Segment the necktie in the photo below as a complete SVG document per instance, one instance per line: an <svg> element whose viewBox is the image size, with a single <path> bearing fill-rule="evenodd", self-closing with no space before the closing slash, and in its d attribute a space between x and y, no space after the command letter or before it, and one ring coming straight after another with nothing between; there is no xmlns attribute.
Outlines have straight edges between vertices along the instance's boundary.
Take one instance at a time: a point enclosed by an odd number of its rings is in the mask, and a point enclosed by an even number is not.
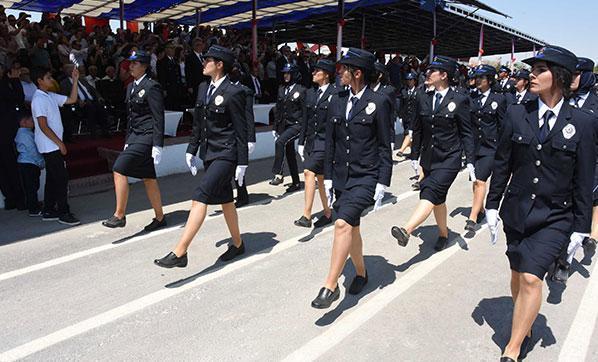
<svg viewBox="0 0 598 362"><path fill-rule="evenodd" d="M290 90L290 88L288 85L285 89L285 96L289 94Z"/></svg>
<svg viewBox="0 0 598 362"><path fill-rule="evenodd" d="M83 100L92 100L92 97L90 95L85 89L82 85L80 81L78 81L78 86L82 93L85 99Z"/></svg>
<svg viewBox="0 0 598 362"><path fill-rule="evenodd" d="M319 88L317 91L317 101L319 101L321 97L323 92L322 89Z"/></svg>
<svg viewBox="0 0 598 362"><path fill-rule="evenodd" d="M254 85L256 93L256 97L259 97L261 94L261 89L259 81L256 77L253 77Z"/></svg>
<svg viewBox="0 0 598 362"><path fill-rule="evenodd" d="M581 98L580 96L576 96L574 97L575 107L577 108L581 108L580 105Z"/></svg>
<svg viewBox="0 0 598 362"><path fill-rule="evenodd" d="M555 114L550 110L548 110L544 115L543 120L544 118L544 122L543 124L540 128L538 136L538 140L542 143L544 142L550 131L549 121L552 117Z"/></svg>
<svg viewBox="0 0 598 362"><path fill-rule="evenodd" d="M215 88L216 87L212 84L210 84L209 88L207 94L206 92L205 104L208 104L210 100L212 95Z"/></svg>
<svg viewBox="0 0 598 362"><path fill-rule="evenodd" d="M349 112L348 119L351 119L356 108L356 105L359 99L357 96L352 96L350 100L351 100L352 106Z"/></svg>
<svg viewBox="0 0 598 362"><path fill-rule="evenodd" d="M516 101L518 105L520 103L521 95L522 94L517 94L516 97Z"/></svg>
<svg viewBox="0 0 598 362"><path fill-rule="evenodd" d="M442 94L440 93L436 93L435 96L435 103L433 109L434 114L439 108L442 98Z"/></svg>

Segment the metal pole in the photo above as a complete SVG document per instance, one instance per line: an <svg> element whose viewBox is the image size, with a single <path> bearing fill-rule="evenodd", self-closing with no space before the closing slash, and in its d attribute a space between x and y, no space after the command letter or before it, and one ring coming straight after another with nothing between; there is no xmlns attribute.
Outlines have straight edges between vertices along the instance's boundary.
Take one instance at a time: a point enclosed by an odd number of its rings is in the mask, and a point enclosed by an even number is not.
<svg viewBox="0 0 598 362"><path fill-rule="evenodd" d="M435 8L432 14L433 14L433 38L430 44L430 49L429 62L433 62L432 61L434 57L435 45L437 32L436 13L436 8Z"/></svg>
<svg viewBox="0 0 598 362"><path fill-rule="evenodd" d="M344 15L344 0L338 0L338 11L337 34L337 53L336 57L337 61L340 60L342 52L342 44L343 28L345 24Z"/></svg>
<svg viewBox="0 0 598 362"><path fill-rule="evenodd" d="M199 27L201 23L201 8L197 8L196 11L196 26Z"/></svg>
<svg viewBox="0 0 598 362"><path fill-rule="evenodd" d="M257 24L257 0L253 0L252 3L252 63L253 65L257 64L258 57L257 52L258 43Z"/></svg>
<svg viewBox="0 0 598 362"><path fill-rule="evenodd" d="M126 30L124 28L124 0L119 0L120 16L120 27L122 30L122 31Z"/></svg>
<svg viewBox="0 0 598 362"><path fill-rule="evenodd" d="M366 19L365 14L362 14L362 20L361 39L361 48L364 49L366 48L366 38L365 34L366 28Z"/></svg>

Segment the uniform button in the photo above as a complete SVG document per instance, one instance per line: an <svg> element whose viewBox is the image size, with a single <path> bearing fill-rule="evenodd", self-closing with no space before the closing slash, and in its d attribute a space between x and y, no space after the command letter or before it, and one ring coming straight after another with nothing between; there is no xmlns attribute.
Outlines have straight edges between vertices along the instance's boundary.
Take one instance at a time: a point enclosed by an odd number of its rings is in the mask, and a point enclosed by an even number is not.
<svg viewBox="0 0 598 362"><path fill-rule="evenodd" d="M533 178L532 182L535 184L537 184L539 180L538 178Z"/></svg>
<svg viewBox="0 0 598 362"><path fill-rule="evenodd" d="M541 150L542 149L542 145L540 144L539 143L536 147L537 150Z"/></svg>
<svg viewBox="0 0 598 362"><path fill-rule="evenodd" d="M483 137L480 135L477 137L481 139Z"/></svg>
<svg viewBox="0 0 598 362"><path fill-rule="evenodd" d="M434 145L431 145L431 148L434 148Z"/></svg>
<svg viewBox="0 0 598 362"><path fill-rule="evenodd" d="M434 125L431 125L431 128L434 128Z"/></svg>
<svg viewBox="0 0 598 362"><path fill-rule="evenodd" d="M535 163L536 166L540 166L541 165L541 161L540 160L536 160Z"/></svg>
<svg viewBox="0 0 598 362"><path fill-rule="evenodd" d="M563 203L566 207L567 203L565 200Z"/></svg>
<svg viewBox="0 0 598 362"><path fill-rule="evenodd" d="M347 135L346 140L349 140L351 138L348 136Z"/></svg>
<svg viewBox="0 0 598 362"><path fill-rule="evenodd" d="M565 145L564 144L562 148L565 149L568 147Z"/></svg>
<svg viewBox="0 0 598 362"><path fill-rule="evenodd" d="M346 152L348 155L350 152L350 150L348 148Z"/></svg>
<svg viewBox="0 0 598 362"><path fill-rule="evenodd" d="M521 141L522 139L521 135L520 137L519 135L518 140Z"/></svg>
<svg viewBox="0 0 598 362"><path fill-rule="evenodd" d="M349 162L346 162L346 166L348 167L349 166Z"/></svg>
<svg viewBox="0 0 598 362"><path fill-rule="evenodd" d="M536 194L532 194L531 197L532 201L533 200L536 198Z"/></svg>

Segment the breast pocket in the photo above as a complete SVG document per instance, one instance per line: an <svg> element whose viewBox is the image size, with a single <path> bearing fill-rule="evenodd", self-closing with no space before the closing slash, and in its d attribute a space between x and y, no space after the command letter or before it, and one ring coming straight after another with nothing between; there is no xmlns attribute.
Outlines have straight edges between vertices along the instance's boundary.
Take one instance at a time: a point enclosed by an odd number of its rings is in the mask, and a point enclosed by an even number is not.
<svg viewBox="0 0 598 362"><path fill-rule="evenodd" d="M558 137L554 137L552 141L552 146L553 150L557 151L562 151L564 154L571 155L575 154L576 152L578 142L577 140L569 139L569 140L562 138Z"/></svg>
<svg viewBox="0 0 598 362"><path fill-rule="evenodd" d="M515 145L524 146L526 146L530 144L532 139L532 135L520 133L513 133L511 140Z"/></svg>
<svg viewBox="0 0 598 362"><path fill-rule="evenodd" d="M218 126L222 127L226 126L226 117L225 115L226 109L224 105L217 106L213 104L208 107L210 114L210 115Z"/></svg>

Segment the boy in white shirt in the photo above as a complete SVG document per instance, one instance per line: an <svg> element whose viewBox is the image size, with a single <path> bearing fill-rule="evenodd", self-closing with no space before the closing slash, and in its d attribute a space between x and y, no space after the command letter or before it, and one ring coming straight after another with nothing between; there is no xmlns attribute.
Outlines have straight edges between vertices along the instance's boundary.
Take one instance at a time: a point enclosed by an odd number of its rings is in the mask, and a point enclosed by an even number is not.
<svg viewBox="0 0 598 362"><path fill-rule="evenodd" d="M78 84L79 72L75 66L72 73L72 77L74 81L69 98L49 91L55 83L48 68L37 68L32 70L32 79L36 84L38 88L34 94L31 105L33 118L35 125L35 142L38 149L44 158L46 166L46 181L44 195L43 221L57 221L63 224L73 226L81 223L70 211L67 200L68 178L64 157L67 153L66 147L62 140L63 136L63 126L59 108L65 104L72 104L77 102L78 94Z"/></svg>

